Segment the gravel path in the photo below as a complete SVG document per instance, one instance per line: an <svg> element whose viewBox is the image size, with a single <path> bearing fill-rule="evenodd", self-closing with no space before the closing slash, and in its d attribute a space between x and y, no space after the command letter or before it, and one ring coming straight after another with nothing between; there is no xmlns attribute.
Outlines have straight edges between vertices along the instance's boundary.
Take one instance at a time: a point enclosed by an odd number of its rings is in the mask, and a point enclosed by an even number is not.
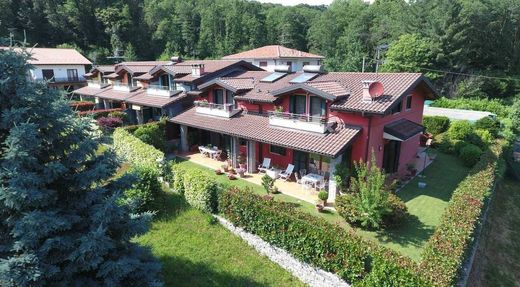
<svg viewBox="0 0 520 287"><path fill-rule="evenodd" d="M268 257L272 261L278 264L303 282L314 287L328 287L332 286L337 287L349 287L351 286L341 279L336 275L317 268L313 267L308 264L301 262L284 250L271 245L256 235L246 232L241 227L236 227L231 223L222 217L214 215L224 227L228 229L233 233L237 235L247 242L251 246L255 248L259 253Z"/></svg>

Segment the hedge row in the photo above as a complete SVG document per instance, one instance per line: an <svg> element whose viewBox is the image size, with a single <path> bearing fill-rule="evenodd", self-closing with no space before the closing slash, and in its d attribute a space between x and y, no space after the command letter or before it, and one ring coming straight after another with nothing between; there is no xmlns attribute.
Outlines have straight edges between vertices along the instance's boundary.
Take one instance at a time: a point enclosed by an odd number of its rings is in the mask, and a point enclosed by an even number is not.
<svg viewBox="0 0 520 287"><path fill-rule="evenodd" d="M473 234L476 227L479 222L484 204L492 191L495 181L499 173L499 158L502 152L502 145L496 144L489 150L483 154L480 160L474 167L469 176L462 181L454 192L449 204L442 216L441 222L437 227L434 233L425 246L422 256L421 268L424 275L428 277L437 286L452 286L458 277L459 271L466 257L467 250L473 239Z"/></svg>
<svg viewBox="0 0 520 287"><path fill-rule="evenodd" d="M78 112L78 115L81 116L93 116L94 119L96 119L100 117L107 117L111 112L118 111L122 111L122 109L120 108L115 108L113 109L108 109L94 110L84 111Z"/></svg>
<svg viewBox="0 0 520 287"><path fill-rule="evenodd" d="M421 278L418 272L418 265L409 259L383 247L362 239L353 233L331 224L320 218L298 211L292 204L265 199L249 191L233 188L219 196L219 211L236 226L243 227L246 231L256 234L266 241L289 252L298 259L335 274L357 286L432 286L429 282Z"/></svg>
<svg viewBox="0 0 520 287"><path fill-rule="evenodd" d="M84 101L73 101L75 102L70 102L69 105L73 110L78 111L88 111L93 109L95 105L95 103L94 102Z"/></svg>
<svg viewBox="0 0 520 287"><path fill-rule="evenodd" d="M164 153L149 145L143 142L122 128L116 128L113 134L113 147L118 156L129 162L133 165L139 166L140 165L148 165L153 167L160 171L161 171L161 165L164 159Z"/></svg>
<svg viewBox="0 0 520 287"><path fill-rule="evenodd" d="M423 119L423 125L425 128L426 132L428 132L434 135L437 135L447 131L450 125L450 119L444 116L424 116Z"/></svg>

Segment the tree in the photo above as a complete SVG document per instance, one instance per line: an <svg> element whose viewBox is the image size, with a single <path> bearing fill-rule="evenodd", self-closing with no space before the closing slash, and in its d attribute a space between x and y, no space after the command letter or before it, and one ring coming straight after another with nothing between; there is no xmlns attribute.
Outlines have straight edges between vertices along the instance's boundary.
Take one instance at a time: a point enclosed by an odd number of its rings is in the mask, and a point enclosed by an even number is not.
<svg viewBox="0 0 520 287"><path fill-rule="evenodd" d="M128 175L111 181L119 164L110 150L97 155L98 142L91 138L92 127L89 120L75 116L64 99L41 83L29 82L26 77L29 67L26 63L28 56L8 50L0 52L0 137L0 286L160 286L159 275L160 265L145 248L129 241L135 236L147 231L151 213L130 214L129 207L118 203L122 194L132 183Z"/></svg>
<svg viewBox="0 0 520 287"><path fill-rule="evenodd" d="M136 52L132 44L129 43L126 47L125 51L124 52L123 56L126 62L127 61L134 61L138 60L138 55L137 57Z"/></svg>

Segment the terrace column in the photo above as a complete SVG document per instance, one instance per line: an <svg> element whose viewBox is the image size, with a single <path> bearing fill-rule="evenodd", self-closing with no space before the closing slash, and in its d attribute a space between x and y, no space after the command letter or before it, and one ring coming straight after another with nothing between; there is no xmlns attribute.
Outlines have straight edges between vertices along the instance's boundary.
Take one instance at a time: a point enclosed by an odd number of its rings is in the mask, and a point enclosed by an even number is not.
<svg viewBox="0 0 520 287"><path fill-rule="evenodd" d="M332 158L330 162L329 169L329 184L328 197L327 201L331 203L335 202L335 200L337 193L337 184L335 180L334 179L334 173L336 169L336 165L340 164L342 160L343 154L342 154L334 158Z"/></svg>
<svg viewBox="0 0 520 287"><path fill-rule="evenodd" d="M248 140L247 143L247 171L248 173L252 173L256 172L256 143L257 142Z"/></svg>
<svg viewBox="0 0 520 287"><path fill-rule="evenodd" d="M108 109L112 108L110 106L110 102L108 100L104 99L103 100L104 109Z"/></svg>
<svg viewBox="0 0 520 287"><path fill-rule="evenodd" d="M144 123L143 111L142 110L138 110L136 111L137 121L139 125Z"/></svg>
<svg viewBox="0 0 520 287"><path fill-rule="evenodd" d="M188 127L185 125L180 125L180 151L183 152L187 152L189 151L188 142Z"/></svg>
<svg viewBox="0 0 520 287"><path fill-rule="evenodd" d="M239 141L238 137L231 137L231 146L230 150L231 154L229 158L231 159L232 166L234 167L238 167L238 163L239 145Z"/></svg>

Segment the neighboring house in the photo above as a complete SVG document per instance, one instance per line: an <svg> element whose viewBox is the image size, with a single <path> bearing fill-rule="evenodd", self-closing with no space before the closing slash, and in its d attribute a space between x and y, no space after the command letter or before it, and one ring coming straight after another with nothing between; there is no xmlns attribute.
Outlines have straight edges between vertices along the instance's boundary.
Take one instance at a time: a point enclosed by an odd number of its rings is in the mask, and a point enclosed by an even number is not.
<svg viewBox="0 0 520 287"><path fill-rule="evenodd" d="M256 66L268 71L273 72L277 66L289 66L290 71L303 71L303 66L310 65L321 65L324 57L319 55L288 48L280 45L270 45L223 57L223 59L244 60L252 63Z"/></svg>
<svg viewBox="0 0 520 287"><path fill-rule="evenodd" d="M174 61L152 62L124 62L115 66L114 72L102 76L98 66L88 75L93 79L97 78L98 80L89 80L88 86L74 91L75 94L94 97L99 109L121 108L127 111L132 121L139 124L158 119L162 116L171 117L179 113L191 105L193 100L191 96L199 94L195 90L199 84L214 78L250 70L261 70L245 61L227 60L195 60L183 62L178 59ZM106 79L105 83L100 81L99 77Z"/></svg>
<svg viewBox="0 0 520 287"><path fill-rule="evenodd" d="M424 116L443 116L448 118L453 121L458 120L467 120L471 122L475 122L483 118L488 117L492 119L496 119L496 115L490 112L482 111L478 111L458 109L432 107L428 105L424 105Z"/></svg>
<svg viewBox="0 0 520 287"><path fill-rule="evenodd" d="M218 78L198 86L201 93L194 107L169 119L180 126L181 151L188 151L200 144L212 144L230 152L229 156L235 165L240 152L246 155L248 172L255 172L258 165L265 158L270 158L272 164L284 169L289 164L295 164L295 170L320 170L332 175L338 162L369 161L373 150L378 165L390 173L403 172L406 168L406 164L415 161L420 143L420 135L423 131L422 122L424 100L436 97L432 87L421 73L330 73L324 74L304 72L300 73L286 73L258 71L248 71L236 76ZM382 95L375 95L370 89L381 84L385 90ZM330 176L329 194L335 199L335 183Z"/></svg>
<svg viewBox="0 0 520 287"><path fill-rule="evenodd" d="M54 48L27 48L27 52L31 53L31 58L29 62L33 67L30 71L30 79L37 81L47 80L49 87L70 91L86 85L86 80L84 76L86 70L92 63L80 53L74 49ZM8 47L0 47L0 49L8 49ZM20 51L20 48L15 48L15 50Z"/></svg>

